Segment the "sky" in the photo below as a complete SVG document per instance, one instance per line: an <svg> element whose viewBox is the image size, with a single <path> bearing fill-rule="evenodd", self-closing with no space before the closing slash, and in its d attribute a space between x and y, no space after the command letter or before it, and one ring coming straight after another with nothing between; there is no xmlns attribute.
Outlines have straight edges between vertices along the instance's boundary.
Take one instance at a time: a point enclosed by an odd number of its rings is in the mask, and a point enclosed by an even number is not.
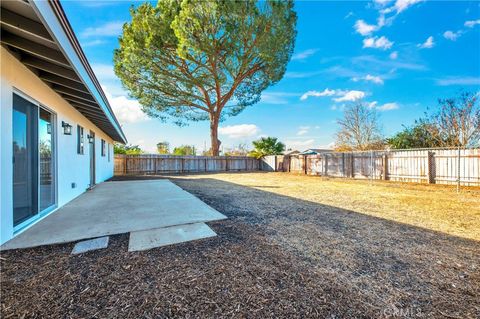
<svg viewBox="0 0 480 319"><path fill-rule="evenodd" d="M298 17L295 50L283 79L263 92L261 101L234 117L230 117L220 124L219 132L224 150L243 144L251 145L251 141L263 136L274 136L286 144L288 149L303 149L332 147L338 127L335 120L341 118L344 105L360 100L378 111L384 135L389 136L410 125L428 110L435 111L438 98L454 97L461 89L480 93L480 1L469 1L374 0L376 1L310 1L296 2L295 7ZM63 0L62 4L84 51L94 70L125 133L130 144L138 145L147 152L155 152L157 142L168 141L171 147L187 144L196 146L199 152L209 148L209 122L193 122L187 128L149 118L141 111L139 103L130 97L113 71L113 50L117 47L123 24L130 21L129 7L141 4L133 1L70 1Z"/></svg>

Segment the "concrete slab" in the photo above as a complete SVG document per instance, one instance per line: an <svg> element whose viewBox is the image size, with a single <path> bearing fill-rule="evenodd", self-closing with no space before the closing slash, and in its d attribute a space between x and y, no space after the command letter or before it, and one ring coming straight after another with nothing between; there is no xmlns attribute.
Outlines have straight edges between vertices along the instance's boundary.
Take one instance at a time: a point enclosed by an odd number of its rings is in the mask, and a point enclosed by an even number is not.
<svg viewBox="0 0 480 319"><path fill-rule="evenodd" d="M23 248L51 244L62 243L135 231L146 230L185 224L225 219L226 217L194 196L167 180L143 180L141 181L130 181L108 182L97 185L94 189L83 194L43 219L1 246L0 250Z"/></svg>
<svg viewBox="0 0 480 319"><path fill-rule="evenodd" d="M194 224L189 224L156 229L132 232L130 233L129 246L128 251L140 251L173 244L217 236L216 234L209 226L204 223L192 223Z"/></svg>
<svg viewBox="0 0 480 319"><path fill-rule="evenodd" d="M84 241L78 242L74 247L71 253L72 254L79 254L84 253L90 251L107 248L108 247L109 237L105 236L106 237L102 237Z"/></svg>

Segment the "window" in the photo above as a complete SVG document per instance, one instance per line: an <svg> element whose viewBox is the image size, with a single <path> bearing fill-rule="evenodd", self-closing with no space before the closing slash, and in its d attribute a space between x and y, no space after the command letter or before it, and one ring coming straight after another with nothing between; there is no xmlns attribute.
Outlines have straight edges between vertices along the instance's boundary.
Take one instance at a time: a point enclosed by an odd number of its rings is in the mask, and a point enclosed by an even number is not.
<svg viewBox="0 0 480 319"><path fill-rule="evenodd" d="M106 144L105 140L102 139L101 142L101 156L103 156L103 158L106 154Z"/></svg>
<svg viewBox="0 0 480 319"><path fill-rule="evenodd" d="M108 154L108 162L112 161L111 160L111 156L110 143L107 144L108 148L107 150Z"/></svg>
<svg viewBox="0 0 480 319"><path fill-rule="evenodd" d="M84 128L79 125L77 125L77 153L80 154L84 154Z"/></svg>

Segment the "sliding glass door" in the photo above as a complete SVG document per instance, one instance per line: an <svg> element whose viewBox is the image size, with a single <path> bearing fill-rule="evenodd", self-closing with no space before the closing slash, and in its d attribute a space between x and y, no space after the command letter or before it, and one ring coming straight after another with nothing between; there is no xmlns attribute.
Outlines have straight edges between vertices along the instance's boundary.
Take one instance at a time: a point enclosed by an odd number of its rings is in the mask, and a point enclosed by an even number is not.
<svg viewBox="0 0 480 319"><path fill-rule="evenodd" d="M53 145L54 144L53 137L53 115L40 107L39 114L39 162L39 196L40 204L39 202L40 211L44 211L55 204L55 183L54 168Z"/></svg>
<svg viewBox="0 0 480 319"><path fill-rule="evenodd" d="M54 115L41 107L15 94L13 98L13 114L12 118L13 138L13 213L14 227L27 222L55 205L56 201L54 147Z"/></svg>
<svg viewBox="0 0 480 319"><path fill-rule="evenodd" d="M13 99L13 218L15 226L32 217L38 213L38 187L37 189L38 179L37 142L38 107L24 99L14 94Z"/></svg>

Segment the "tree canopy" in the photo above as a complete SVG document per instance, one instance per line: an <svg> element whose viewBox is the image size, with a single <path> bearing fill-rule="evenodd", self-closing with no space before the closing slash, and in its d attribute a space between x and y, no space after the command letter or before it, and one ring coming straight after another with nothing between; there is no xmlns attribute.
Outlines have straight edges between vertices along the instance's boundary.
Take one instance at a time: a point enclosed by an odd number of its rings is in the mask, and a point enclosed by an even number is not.
<svg viewBox="0 0 480 319"><path fill-rule="evenodd" d="M245 108L259 101L263 90L277 82L283 77L294 47L296 19L292 1L225 1L161 0L155 8L149 2L131 9L132 21L124 25L119 48L114 53L115 72L131 95L139 101L146 115L164 120L171 119L178 125L184 125L188 121L210 120L211 147L213 155L218 155L220 143L218 139L218 123L226 117L237 115Z"/></svg>
<svg viewBox="0 0 480 319"><path fill-rule="evenodd" d="M346 106L342 118L337 120L339 127L336 137L336 150L341 151L380 149L384 147L382 138L381 127L378 120L378 116L375 109L369 107L360 101Z"/></svg>
<svg viewBox="0 0 480 319"><path fill-rule="evenodd" d="M442 146L442 143L436 138L435 134L432 133L435 128L431 124L424 121L416 121L412 127L404 127L404 129L393 136L386 139L387 144L394 149L426 148L437 147Z"/></svg>
<svg viewBox="0 0 480 319"><path fill-rule="evenodd" d="M457 96L438 100L438 110L423 121L429 123L430 132L440 146L454 147L458 146L467 147L476 147L480 146L480 106L478 102L478 98L479 94L465 91L461 91Z"/></svg>
<svg viewBox="0 0 480 319"><path fill-rule="evenodd" d="M124 145L119 143L115 143L114 146L114 154L118 154L135 155L142 154L143 152L141 148L137 145Z"/></svg>
<svg viewBox="0 0 480 319"><path fill-rule="evenodd" d="M249 155L258 158L269 155L278 155L282 154L285 149L285 145L276 138L274 137L263 137L258 140L252 142L254 149Z"/></svg>
<svg viewBox="0 0 480 319"><path fill-rule="evenodd" d="M175 147L173 150L172 154L175 155L181 156L192 155L192 156L196 155L196 150L194 146L188 145L181 145L183 146Z"/></svg>
<svg viewBox="0 0 480 319"><path fill-rule="evenodd" d="M160 154L165 155L170 153L170 146L169 142L165 141L164 141L157 143L157 150L158 154Z"/></svg>

